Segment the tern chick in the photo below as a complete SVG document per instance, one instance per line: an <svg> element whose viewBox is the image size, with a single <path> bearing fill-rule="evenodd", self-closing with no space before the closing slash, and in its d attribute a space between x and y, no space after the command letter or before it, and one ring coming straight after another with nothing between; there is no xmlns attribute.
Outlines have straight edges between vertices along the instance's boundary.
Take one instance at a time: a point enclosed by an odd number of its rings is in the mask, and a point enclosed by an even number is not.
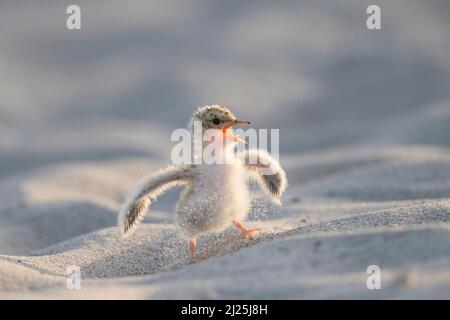
<svg viewBox="0 0 450 320"><path fill-rule="evenodd" d="M247 229L242 223L250 210L250 196L248 186L249 178L256 180L260 186L274 203L281 204L280 199L287 185L286 176L278 161L262 150L254 149L246 150L236 153L234 148L236 144L243 141L237 136L233 134L233 127L237 125L251 124L247 121L238 120L228 108L218 105L200 107L192 116L189 126L192 132L194 121L199 121L203 130L214 129L220 134L225 142L218 145L219 151L225 160L223 164L210 164L202 163L198 164L172 165L167 168L145 177L132 193L128 197L121 209L119 216L119 225L124 235L130 235L143 217L151 203L167 190L178 185L185 186L176 207L176 222L188 241L192 259L194 259L196 250L196 241L199 236L214 232L220 232L232 225L239 229L245 238L250 239L260 229Z"/></svg>

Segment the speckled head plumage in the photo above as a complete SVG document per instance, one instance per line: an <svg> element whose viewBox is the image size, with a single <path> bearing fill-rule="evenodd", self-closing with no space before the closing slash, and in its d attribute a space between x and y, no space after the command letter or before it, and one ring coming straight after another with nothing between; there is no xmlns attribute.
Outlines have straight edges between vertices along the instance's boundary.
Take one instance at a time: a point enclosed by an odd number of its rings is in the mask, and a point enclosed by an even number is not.
<svg viewBox="0 0 450 320"><path fill-rule="evenodd" d="M230 128L235 125L242 124L250 124L250 121L238 120L235 116L227 107L220 105L209 105L207 106L201 107L196 111L194 113L192 117L193 122L194 120L201 121L203 128L210 129L226 129Z"/></svg>

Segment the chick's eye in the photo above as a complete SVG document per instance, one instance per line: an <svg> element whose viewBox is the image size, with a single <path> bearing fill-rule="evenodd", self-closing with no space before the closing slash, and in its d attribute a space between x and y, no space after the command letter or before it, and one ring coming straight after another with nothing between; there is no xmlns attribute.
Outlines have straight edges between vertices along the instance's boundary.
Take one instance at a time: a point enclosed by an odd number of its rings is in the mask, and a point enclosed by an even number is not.
<svg viewBox="0 0 450 320"><path fill-rule="evenodd" d="M220 119L216 118L215 118L212 120L213 124L218 125L220 123Z"/></svg>

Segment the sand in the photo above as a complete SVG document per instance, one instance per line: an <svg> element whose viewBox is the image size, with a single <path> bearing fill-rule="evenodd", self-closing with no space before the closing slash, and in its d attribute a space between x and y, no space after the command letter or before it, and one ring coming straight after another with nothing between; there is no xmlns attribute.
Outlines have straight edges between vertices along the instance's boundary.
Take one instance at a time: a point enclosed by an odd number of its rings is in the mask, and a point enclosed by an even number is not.
<svg viewBox="0 0 450 320"><path fill-rule="evenodd" d="M107 6L80 0L86 21L78 34L67 32L56 17L65 11L64 5L0 4L0 26L10 31L0 36L0 213L0 299L355 299L450 299L450 73L448 1L399 1L383 4L383 30L373 33L364 28L365 2L327 1L320 4L289 0L284 7L260 0L257 6L193 1L136 2L136 6L125 6L119 1L110 1ZM208 103L223 103L259 128L280 128L280 159L290 183L280 208L270 204L256 188L248 225L263 230L254 240L246 240L234 229L200 238L198 260L190 262L188 247L174 223L174 205L181 189L171 190L156 202L132 238L122 239L116 224L119 205L139 178L170 163L170 131L185 126L194 107ZM381 290L366 288L368 266L379 265L381 272ZM81 289L71 290L67 287L69 266L81 268ZM124 13L133 17L129 22L121 18Z"/></svg>

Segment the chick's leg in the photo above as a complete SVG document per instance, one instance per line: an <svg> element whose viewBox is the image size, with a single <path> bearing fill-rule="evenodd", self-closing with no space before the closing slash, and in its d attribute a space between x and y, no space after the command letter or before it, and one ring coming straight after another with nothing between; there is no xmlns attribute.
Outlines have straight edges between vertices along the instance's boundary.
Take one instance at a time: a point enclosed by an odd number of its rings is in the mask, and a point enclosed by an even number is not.
<svg viewBox="0 0 450 320"><path fill-rule="evenodd" d="M260 229L259 228L249 229L245 228L239 221L233 221L234 226L238 228L241 232L242 235L247 239L253 239L254 234L260 231Z"/></svg>
<svg viewBox="0 0 450 320"><path fill-rule="evenodd" d="M191 259L194 260L195 256L196 248L196 238L192 238L189 243L190 251L191 255Z"/></svg>

